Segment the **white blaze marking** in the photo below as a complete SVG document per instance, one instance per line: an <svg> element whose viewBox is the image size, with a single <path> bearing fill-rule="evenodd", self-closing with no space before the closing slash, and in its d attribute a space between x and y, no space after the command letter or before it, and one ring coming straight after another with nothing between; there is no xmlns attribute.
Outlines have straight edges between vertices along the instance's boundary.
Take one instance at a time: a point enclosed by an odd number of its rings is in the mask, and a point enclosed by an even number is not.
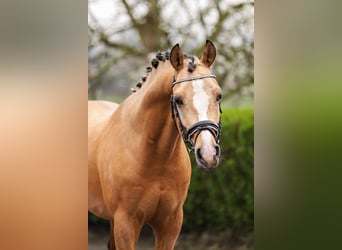
<svg viewBox="0 0 342 250"><path fill-rule="evenodd" d="M209 105L209 97L203 88L203 80L195 80L192 82L194 93L193 102L194 106L197 111L199 115L199 121L206 120L208 120L207 114Z"/></svg>
<svg viewBox="0 0 342 250"><path fill-rule="evenodd" d="M193 103L194 106L197 111L199 117L199 121L206 120L208 120L207 111L208 113L209 103L209 97L205 91L203 87L203 80L193 80L192 83L194 92ZM206 147L206 145L211 145L211 140L212 134L208 131L206 130L201 132L203 146Z"/></svg>

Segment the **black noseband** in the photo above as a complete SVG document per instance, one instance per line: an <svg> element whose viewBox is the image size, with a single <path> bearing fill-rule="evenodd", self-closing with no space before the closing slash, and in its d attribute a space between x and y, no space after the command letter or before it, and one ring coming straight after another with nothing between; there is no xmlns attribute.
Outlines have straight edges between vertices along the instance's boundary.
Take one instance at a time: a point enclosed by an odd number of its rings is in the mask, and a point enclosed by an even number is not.
<svg viewBox="0 0 342 250"><path fill-rule="evenodd" d="M219 121L219 124L213 123L212 121L208 120L202 120L204 121L200 121L192 125L188 130L186 136L186 140L190 142L194 145L196 143L197 139L198 136L201 131L208 130L214 137L217 144L219 144L220 140L221 129L221 125ZM194 135L196 137L192 143L191 139Z"/></svg>
<svg viewBox="0 0 342 250"><path fill-rule="evenodd" d="M182 134L183 139L189 150L189 152L193 152L194 145L195 145L198 137L201 132L205 130L209 131L214 137L217 144L221 143L220 142L221 134L221 116L218 124L215 123L209 120L203 120L193 124L187 131L184 127L178 110L176 102L172 95L170 100L172 113L172 117L177 128L177 124L176 119L178 120L178 126ZM172 89L176 84L184 82L196 80L206 78L217 78L213 75L204 75L206 76L201 76L190 78L183 79L176 81L175 79L172 84ZM190 139L194 136L194 140ZM222 112L221 107L220 108L220 112Z"/></svg>

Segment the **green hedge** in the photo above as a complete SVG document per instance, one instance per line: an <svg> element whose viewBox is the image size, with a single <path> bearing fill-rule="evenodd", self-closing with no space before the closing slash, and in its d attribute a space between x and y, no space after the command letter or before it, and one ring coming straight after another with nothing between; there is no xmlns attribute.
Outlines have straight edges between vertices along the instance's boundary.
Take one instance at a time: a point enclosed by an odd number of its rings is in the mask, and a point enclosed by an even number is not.
<svg viewBox="0 0 342 250"><path fill-rule="evenodd" d="M194 160L192 156L193 167L191 183L187 200L184 209L184 218L183 231L199 232L208 230L218 232L228 228L242 232L253 232L254 210L253 188L254 158L254 111L251 109L238 110L240 109L224 109L222 116L221 162L217 169L209 171L197 168Z"/></svg>
<svg viewBox="0 0 342 250"><path fill-rule="evenodd" d="M192 178L187 200L184 209L184 216L183 231L199 232L208 230L217 233L228 228L244 232L249 232L253 231L254 210L253 189L254 143L254 111L251 109L238 110L240 109L224 109L222 116L222 127L221 150L222 151L221 162L217 169L209 171L197 168L193 158L193 164ZM89 225L96 225L103 224L104 221L90 214L89 217Z"/></svg>

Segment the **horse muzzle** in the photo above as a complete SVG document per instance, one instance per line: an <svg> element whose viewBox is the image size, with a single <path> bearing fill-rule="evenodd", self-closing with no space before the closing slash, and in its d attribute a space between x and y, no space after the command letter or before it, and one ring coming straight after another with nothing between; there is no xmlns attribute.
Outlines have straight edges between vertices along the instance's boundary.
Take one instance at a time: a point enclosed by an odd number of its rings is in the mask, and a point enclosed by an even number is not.
<svg viewBox="0 0 342 250"><path fill-rule="evenodd" d="M220 147L217 143L213 141L212 136L210 132L203 130L205 131L201 131L199 136L200 138L197 142L194 147L194 151L196 159L197 165L200 167L208 169L215 168L218 166L220 156L221 152Z"/></svg>
<svg viewBox="0 0 342 250"><path fill-rule="evenodd" d="M206 168L206 169L215 168L218 166L220 155L220 148L217 144L217 146L210 148L203 148L203 147L195 149L195 153L196 161L199 167Z"/></svg>
<svg viewBox="0 0 342 250"><path fill-rule="evenodd" d="M219 146L221 131L221 123L217 124L213 122L208 120L204 120L196 123L189 128L186 132L185 136L185 141L189 143L193 147L191 147L190 151L194 152L196 159L197 165L200 167L209 169L210 168L216 168L218 164L221 151Z"/></svg>

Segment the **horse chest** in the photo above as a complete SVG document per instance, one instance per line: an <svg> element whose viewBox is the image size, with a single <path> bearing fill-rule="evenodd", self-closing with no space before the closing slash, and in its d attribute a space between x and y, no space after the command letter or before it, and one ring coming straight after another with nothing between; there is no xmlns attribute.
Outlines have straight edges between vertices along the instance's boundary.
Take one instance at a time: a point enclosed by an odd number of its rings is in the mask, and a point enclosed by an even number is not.
<svg viewBox="0 0 342 250"><path fill-rule="evenodd" d="M174 190L169 190L161 189L160 194L160 196L158 202L157 213L169 213L175 210L179 205L180 195Z"/></svg>
<svg viewBox="0 0 342 250"><path fill-rule="evenodd" d="M157 186L158 187L153 187L145 189L144 195L142 197L139 208L141 214L144 214L145 219L148 220L157 217L166 217L171 214L178 209L183 202L185 198L185 194L177 189L175 189L170 186Z"/></svg>

